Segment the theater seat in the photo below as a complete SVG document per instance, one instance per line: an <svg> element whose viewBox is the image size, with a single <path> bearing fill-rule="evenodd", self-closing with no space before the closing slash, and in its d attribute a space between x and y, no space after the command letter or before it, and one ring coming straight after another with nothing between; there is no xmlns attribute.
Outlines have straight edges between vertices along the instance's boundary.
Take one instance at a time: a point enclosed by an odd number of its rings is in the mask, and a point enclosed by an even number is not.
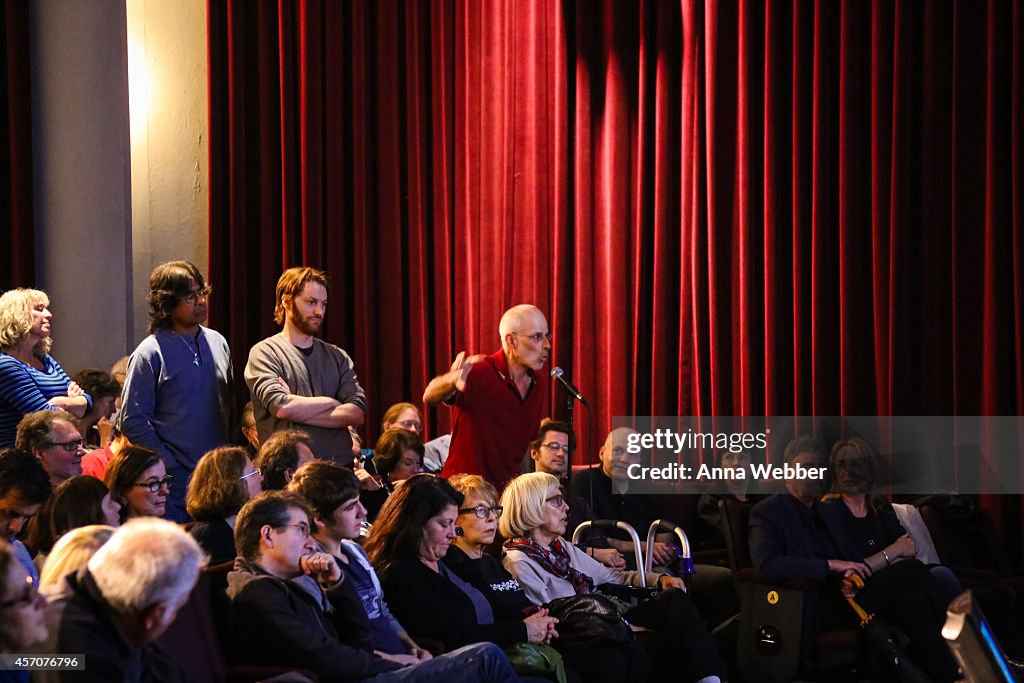
<svg viewBox="0 0 1024 683"><path fill-rule="evenodd" d="M821 589L808 581L777 582L771 583L761 580L753 566L748 543L749 514L754 504L732 500L722 500L719 504L730 564L740 597L741 609L738 621L738 635L736 657L738 668L745 680L767 683L787 683L799 675L825 680L830 677L824 672L853 668L865 652L862 633L855 629L833 629L816 634L814 640L815 656L812 662L800 662L800 653L803 631L804 602L807 592Z"/></svg>

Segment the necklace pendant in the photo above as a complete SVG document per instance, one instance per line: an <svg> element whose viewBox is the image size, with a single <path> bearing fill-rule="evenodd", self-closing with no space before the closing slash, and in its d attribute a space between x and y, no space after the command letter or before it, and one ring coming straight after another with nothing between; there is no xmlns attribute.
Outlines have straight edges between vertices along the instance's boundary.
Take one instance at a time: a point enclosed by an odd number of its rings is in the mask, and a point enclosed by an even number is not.
<svg viewBox="0 0 1024 683"><path fill-rule="evenodd" d="M199 354L194 354L193 364L197 367L200 367L200 361L198 355Z"/></svg>

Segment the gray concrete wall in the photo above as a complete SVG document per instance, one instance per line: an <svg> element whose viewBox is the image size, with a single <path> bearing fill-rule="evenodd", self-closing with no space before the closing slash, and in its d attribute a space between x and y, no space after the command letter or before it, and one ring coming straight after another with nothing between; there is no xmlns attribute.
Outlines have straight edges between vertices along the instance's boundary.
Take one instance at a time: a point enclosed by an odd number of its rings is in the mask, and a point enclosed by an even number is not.
<svg viewBox="0 0 1024 683"><path fill-rule="evenodd" d="M189 259L205 271L207 263L207 132L208 128L205 3L201 0L35 0L31 3L34 179L38 280L34 284L50 293L54 315L54 355L70 373L87 366L103 367L132 349L145 334L148 275L154 264L171 259ZM139 98L142 82L147 84L148 98Z"/></svg>
<svg viewBox="0 0 1024 683"><path fill-rule="evenodd" d="M126 351L133 313L129 304L131 239L129 128L124 3L113 0L35 0L30 4L32 71L34 195L38 286L49 293L53 318L54 357L71 373L83 367L107 365Z"/></svg>

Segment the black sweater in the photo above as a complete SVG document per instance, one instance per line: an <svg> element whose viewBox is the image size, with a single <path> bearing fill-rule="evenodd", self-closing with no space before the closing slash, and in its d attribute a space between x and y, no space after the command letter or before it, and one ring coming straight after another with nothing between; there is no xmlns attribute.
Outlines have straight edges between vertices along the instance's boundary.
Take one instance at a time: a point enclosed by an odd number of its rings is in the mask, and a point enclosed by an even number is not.
<svg viewBox="0 0 1024 683"><path fill-rule="evenodd" d="M477 622L476 611L471 600L458 586L416 559L401 559L393 562L380 576L385 598L393 614L413 638L427 638L442 641L446 650L451 650L473 642L489 641L501 646L527 641L526 627L520 615L518 620L485 625Z"/></svg>

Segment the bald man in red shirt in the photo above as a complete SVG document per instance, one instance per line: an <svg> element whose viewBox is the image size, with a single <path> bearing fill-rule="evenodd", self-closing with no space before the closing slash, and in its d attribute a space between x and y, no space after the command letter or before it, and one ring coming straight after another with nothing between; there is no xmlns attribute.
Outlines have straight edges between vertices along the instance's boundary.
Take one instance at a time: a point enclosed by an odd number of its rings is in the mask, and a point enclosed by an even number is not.
<svg viewBox="0 0 1024 683"><path fill-rule="evenodd" d="M502 349L490 355L467 356L464 351L458 354L450 370L432 380L424 391L423 400L427 405L448 404L454 409L451 447L441 475L447 478L458 473L480 474L500 490L520 472L520 465L528 451L530 441L535 438L543 415L547 385L537 373L547 360L551 347L551 337L545 315L534 305L522 304L505 311L499 325Z"/></svg>

